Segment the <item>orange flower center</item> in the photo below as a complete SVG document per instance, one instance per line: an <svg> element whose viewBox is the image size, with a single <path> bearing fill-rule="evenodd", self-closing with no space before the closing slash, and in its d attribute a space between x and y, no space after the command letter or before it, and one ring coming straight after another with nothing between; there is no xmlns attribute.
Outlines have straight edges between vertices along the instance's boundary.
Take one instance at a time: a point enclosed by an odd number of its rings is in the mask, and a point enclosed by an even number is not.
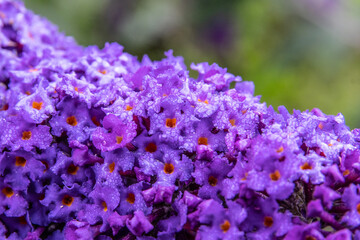
<svg viewBox="0 0 360 240"><path fill-rule="evenodd" d="M73 197L72 197L69 195L65 195L62 200L62 204L70 207L72 204L74 200Z"/></svg>
<svg viewBox="0 0 360 240"><path fill-rule="evenodd" d="M278 153L280 153L284 151L284 148L282 146L275 151Z"/></svg>
<svg viewBox="0 0 360 240"><path fill-rule="evenodd" d="M152 153L156 151L157 149L157 145L155 143L151 142L146 146L145 150L148 152Z"/></svg>
<svg viewBox="0 0 360 240"><path fill-rule="evenodd" d="M74 126L78 125L77 124L77 120L75 116L71 116L67 118L66 121L69 125Z"/></svg>
<svg viewBox="0 0 360 240"><path fill-rule="evenodd" d="M72 162L67 169L67 173L72 175L76 175L77 171L78 171L79 167L74 165Z"/></svg>
<svg viewBox="0 0 360 240"><path fill-rule="evenodd" d="M31 131L23 131L22 134L22 140L29 140L30 139L32 134Z"/></svg>
<svg viewBox="0 0 360 240"><path fill-rule="evenodd" d="M130 204L134 204L135 200L135 196L134 193L128 193L128 195L126 201L130 203Z"/></svg>
<svg viewBox="0 0 360 240"><path fill-rule="evenodd" d="M264 218L264 222L263 223L265 227L271 227L273 224L273 218L270 216L265 216Z"/></svg>
<svg viewBox="0 0 360 240"><path fill-rule="evenodd" d="M45 172L49 169L49 166L47 162L45 161L41 161L41 162L45 167L44 173Z"/></svg>
<svg viewBox="0 0 360 240"><path fill-rule="evenodd" d="M229 121L232 126L235 126L235 119L230 119Z"/></svg>
<svg viewBox="0 0 360 240"><path fill-rule="evenodd" d="M220 225L221 230L225 233L230 229L230 225L231 226L229 221L227 220L225 220L223 224Z"/></svg>
<svg viewBox="0 0 360 240"><path fill-rule="evenodd" d="M0 108L0 111L4 111L8 110L9 106L8 104L4 104L2 108Z"/></svg>
<svg viewBox="0 0 360 240"><path fill-rule="evenodd" d="M37 72L39 70L36 68L32 68L27 71L31 72Z"/></svg>
<svg viewBox="0 0 360 240"><path fill-rule="evenodd" d="M205 137L199 137L198 140L198 144L201 145L208 145L208 139Z"/></svg>
<svg viewBox="0 0 360 240"><path fill-rule="evenodd" d="M126 111L129 111L133 109L134 108L128 105L126 107Z"/></svg>
<svg viewBox="0 0 360 240"><path fill-rule="evenodd" d="M174 168L173 164L169 163L165 163L164 168L164 172L167 174L172 174L174 172Z"/></svg>
<svg viewBox="0 0 360 240"><path fill-rule="evenodd" d="M197 100L200 102L204 102L202 103L208 104L209 103L207 99L203 101L200 99Z"/></svg>
<svg viewBox="0 0 360 240"><path fill-rule="evenodd" d="M32 106L34 109L41 110L43 103L44 102L38 102L34 101L33 103L32 101Z"/></svg>
<svg viewBox="0 0 360 240"><path fill-rule="evenodd" d="M97 126L100 126L100 123L94 115L91 119L93 123Z"/></svg>
<svg viewBox="0 0 360 240"><path fill-rule="evenodd" d="M27 225L28 224L25 216L21 216L20 218L19 216L19 223L23 225Z"/></svg>
<svg viewBox="0 0 360 240"><path fill-rule="evenodd" d="M302 171L303 170L311 170L312 168L312 166L307 162L306 162L300 167Z"/></svg>
<svg viewBox="0 0 360 240"><path fill-rule="evenodd" d="M360 203L358 203L356 207L358 213L360 214Z"/></svg>
<svg viewBox="0 0 360 240"><path fill-rule="evenodd" d="M116 143L119 144L122 142L123 138L123 136L116 136Z"/></svg>
<svg viewBox="0 0 360 240"><path fill-rule="evenodd" d="M101 201L103 202L101 203L103 207L103 211L106 212L107 212L108 208L107 209L107 205L105 201Z"/></svg>
<svg viewBox="0 0 360 240"><path fill-rule="evenodd" d="M270 174L270 176L271 180L275 181L279 180L281 176L279 171L277 169L275 172Z"/></svg>
<svg viewBox="0 0 360 240"><path fill-rule="evenodd" d="M2 193L8 198L11 198L9 197L13 196L14 192L13 191L10 187L6 187L2 189Z"/></svg>
<svg viewBox="0 0 360 240"><path fill-rule="evenodd" d="M346 169L343 173L343 176L346 176L350 174L350 170Z"/></svg>
<svg viewBox="0 0 360 240"><path fill-rule="evenodd" d="M176 118L167 118L166 121L166 126L170 128L174 128L176 125Z"/></svg>
<svg viewBox="0 0 360 240"><path fill-rule="evenodd" d="M110 165L109 163L109 171L111 174L114 170L115 168L115 164L113 161Z"/></svg>
<svg viewBox="0 0 360 240"><path fill-rule="evenodd" d="M15 161L15 165L18 166L24 167L26 163L26 159L25 158L16 156L15 158L16 160Z"/></svg>
<svg viewBox="0 0 360 240"><path fill-rule="evenodd" d="M208 181L208 183L212 186L216 186L218 181L218 179L217 178L213 176L209 176Z"/></svg>
<svg viewBox="0 0 360 240"><path fill-rule="evenodd" d="M248 172L245 172L244 175L243 179L242 177L241 180L244 181L245 181L248 175Z"/></svg>

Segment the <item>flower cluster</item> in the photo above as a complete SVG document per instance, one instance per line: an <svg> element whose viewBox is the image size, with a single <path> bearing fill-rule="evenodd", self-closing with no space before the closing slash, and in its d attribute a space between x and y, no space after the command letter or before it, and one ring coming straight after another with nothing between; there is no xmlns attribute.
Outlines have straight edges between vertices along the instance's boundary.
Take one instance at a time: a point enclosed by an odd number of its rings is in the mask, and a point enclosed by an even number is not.
<svg viewBox="0 0 360 240"><path fill-rule="evenodd" d="M22 3L14 0L1 0L0 8L0 238L15 239L196 239L264 239L311 240L360 239L360 149L360 130L349 131L342 115L328 116L317 109L303 112L295 110L292 115L282 106L277 111L253 96L253 83L244 81L215 64L192 64L191 69L199 74L197 78L192 78L181 57L174 57L171 50L165 53L166 57L160 61L152 61L146 56L140 61L124 51L119 44L106 44L104 48L78 46L72 39L58 32L56 27L25 9Z"/></svg>

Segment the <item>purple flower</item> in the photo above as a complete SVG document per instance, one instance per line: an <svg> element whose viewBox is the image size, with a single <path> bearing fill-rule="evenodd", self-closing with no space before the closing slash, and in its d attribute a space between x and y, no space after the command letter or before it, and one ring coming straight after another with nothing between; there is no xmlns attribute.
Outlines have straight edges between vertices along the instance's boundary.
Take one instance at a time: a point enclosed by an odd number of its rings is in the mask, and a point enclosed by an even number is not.
<svg viewBox="0 0 360 240"><path fill-rule="evenodd" d="M344 229L339 231L338 231L334 233L329 234L326 238L326 240L351 240L352 238L352 234L350 230L348 229Z"/></svg>
<svg viewBox="0 0 360 240"><path fill-rule="evenodd" d="M50 128L45 125L36 125L32 123L28 123L19 117L12 117L7 120L4 124L4 129L1 134L1 140L0 144L1 148L8 147L14 151L22 148L27 151L31 150L35 147L42 149L49 147L53 139L49 132Z"/></svg>
<svg viewBox="0 0 360 240"><path fill-rule="evenodd" d="M116 235L122 227L123 228L126 224L126 220L130 218L128 215L122 216L121 216L115 211L108 217L108 221L111 228L113 232L113 235Z"/></svg>
<svg viewBox="0 0 360 240"><path fill-rule="evenodd" d="M47 94L47 93L41 83L40 83L36 89L34 93L21 99L15 106L14 108L17 112L22 114L26 119L35 123L40 123L50 117L50 115L54 114L55 110L53 104Z"/></svg>
<svg viewBox="0 0 360 240"><path fill-rule="evenodd" d="M140 236L144 233L147 233L154 228L146 217L142 211L136 211L135 210L134 215L131 219L127 219L126 221L126 225L131 232L136 236Z"/></svg>
<svg viewBox="0 0 360 240"><path fill-rule="evenodd" d="M0 195L0 214L4 213L6 217L20 217L26 214L26 211L28 207L28 202L20 195L22 195L20 191L16 191L8 185L4 184L4 180L0 179L2 180L0 183L1 194Z"/></svg>
<svg viewBox="0 0 360 240"><path fill-rule="evenodd" d="M59 137L65 131L70 141L71 140L76 140L80 142L83 142L89 138L91 133L96 126L92 118L86 105L68 97L64 97L57 105L58 112L50 121L50 125L52 128L52 134Z"/></svg>
<svg viewBox="0 0 360 240"><path fill-rule="evenodd" d="M229 164L227 159L220 156L216 156L211 162L201 162L199 161L195 163L195 170L193 176L197 184L201 185L198 196L205 199L209 199L210 198L218 200L217 193L221 191L223 187L223 181L229 171L230 171L231 167Z"/></svg>
<svg viewBox="0 0 360 240"><path fill-rule="evenodd" d="M50 184L46 189L44 199L39 202L47 207L52 206L48 216L50 220L55 221L66 221L70 219L71 213L75 213L79 211L82 206L81 199L78 192L78 186L75 186L70 189L65 188L61 189L58 185L54 184Z"/></svg>
<svg viewBox="0 0 360 240"><path fill-rule="evenodd" d="M339 193L325 186L321 185L322 186L316 186L315 188L314 195L313 193L314 198L318 198L322 200L323 205L329 209L332 207L333 201L340 198L341 196Z"/></svg>
<svg viewBox="0 0 360 240"><path fill-rule="evenodd" d="M320 226L319 222L315 222L307 225L297 225L292 227L292 228L285 237L284 240L300 240L308 238L310 239L312 238L321 240L325 238L324 237L321 233L320 230Z"/></svg>
<svg viewBox="0 0 360 240"><path fill-rule="evenodd" d="M129 186L128 188L123 187L120 192L120 203L118 209L119 214L122 215L133 213L133 212L138 210L144 213L144 214L148 214L151 213L152 207L152 206L148 207L146 203L146 201L142 193L144 183L143 182L139 182Z"/></svg>
<svg viewBox="0 0 360 240"><path fill-rule="evenodd" d="M80 219L84 220L92 225L96 224L100 219L103 223L101 227L99 231L103 232L107 230L108 224L108 219L118 205L120 200L120 195L117 189L106 186L102 187L103 186L96 185L94 190L89 194L89 198L93 199L93 203L85 205L85 209L78 213Z"/></svg>
<svg viewBox="0 0 360 240"><path fill-rule="evenodd" d="M92 239L97 235L98 227L90 226L90 224L86 222L76 221L77 220L73 220L68 222L67 223L64 230L64 235L65 239L73 240L80 239L84 240L87 239Z"/></svg>
<svg viewBox="0 0 360 240"><path fill-rule="evenodd" d="M360 196L358 193L358 186L352 184L347 188L346 188L342 196L342 199L345 204L349 209L349 211L345 213L345 214L341 220L341 222L346 222L349 226L356 227L360 224L360 212L359 214L360 206Z"/></svg>
<svg viewBox="0 0 360 240"><path fill-rule="evenodd" d="M156 185L156 186L143 191L142 192L143 197L147 204L148 205L156 204L161 203L165 203L169 204L172 202L172 198L175 188L175 186L166 186Z"/></svg>
<svg viewBox="0 0 360 240"><path fill-rule="evenodd" d="M295 110L291 113L282 105L277 110L260 102L260 96L254 96L254 83L243 81L215 63L191 64L190 68L198 72L198 77L192 79L182 57L174 56L172 50L166 51L164 60L152 61L145 55L141 61L125 52L121 45L107 42L102 50L98 46L80 47L73 39L58 32L57 27L27 10L19 0L1 0L0 6L0 235L8 239L141 239L145 240L160 239L354 239L359 239L360 211L359 183L360 175L360 130L350 131L342 115L330 116L317 109L303 111Z"/></svg>
<svg viewBox="0 0 360 240"><path fill-rule="evenodd" d="M110 114L105 117L102 124L103 124L104 128L96 128L92 135L92 139L94 144L97 149L104 151L111 151L123 147L133 139L136 135L136 127L135 123L131 122L127 123L126 122L122 122L119 118L114 115Z"/></svg>
<svg viewBox="0 0 360 240"><path fill-rule="evenodd" d="M11 153L4 153L0 158L0 172L2 175L6 171L9 173L4 177L4 182L8 184L15 190L21 191L25 191L29 185L30 181L37 181L39 177L41 177L45 168L45 167L41 161L37 160L35 155L29 152L21 151L16 151Z"/></svg>

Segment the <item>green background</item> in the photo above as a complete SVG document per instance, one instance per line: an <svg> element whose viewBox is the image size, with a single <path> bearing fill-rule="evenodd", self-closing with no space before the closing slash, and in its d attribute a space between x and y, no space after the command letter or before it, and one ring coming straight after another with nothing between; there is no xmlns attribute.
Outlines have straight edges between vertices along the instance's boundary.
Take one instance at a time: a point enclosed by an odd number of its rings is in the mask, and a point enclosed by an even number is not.
<svg viewBox="0 0 360 240"><path fill-rule="evenodd" d="M236 0L219 1L215 0L52 0L25 0L26 6L58 25L60 30L74 37L79 44L103 46L106 41L115 41L124 46L126 51L141 58L146 53L153 59L162 59L164 50L173 49L175 55L183 56L187 65L193 62L215 62L223 67L227 67L229 72L242 76L244 80L255 82L255 95L262 95L262 100L274 106L285 105L290 111L295 108L302 110L319 108L326 114L344 113L347 125L351 128L360 127L360 67L360 41L357 37L357 24L360 24L360 1L352 0L345 1L337 0Z"/></svg>

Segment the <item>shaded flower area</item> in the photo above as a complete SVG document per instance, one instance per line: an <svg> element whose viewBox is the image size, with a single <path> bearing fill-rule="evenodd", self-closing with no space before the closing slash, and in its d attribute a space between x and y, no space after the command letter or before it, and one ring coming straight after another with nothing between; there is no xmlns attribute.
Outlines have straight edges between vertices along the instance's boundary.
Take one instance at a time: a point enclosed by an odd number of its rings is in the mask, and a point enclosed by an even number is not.
<svg viewBox="0 0 360 240"><path fill-rule="evenodd" d="M198 72L198 78L191 78L182 58L174 56L171 50L165 53L165 58L154 62L146 56L141 60L123 51L123 47L115 43L107 44L102 50L94 46L81 47L71 38L59 33L56 27L25 9L21 1L3 0L0 4L0 233L0 239L138 239L142 240L161 239L262 239L311 240L360 239L360 130L349 131L341 114L330 116L324 114L318 109L302 112L295 110L290 114L284 106L277 110L260 102L260 97L253 96L254 86L215 64L202 63L191 65L191 69Z"/></svg>

